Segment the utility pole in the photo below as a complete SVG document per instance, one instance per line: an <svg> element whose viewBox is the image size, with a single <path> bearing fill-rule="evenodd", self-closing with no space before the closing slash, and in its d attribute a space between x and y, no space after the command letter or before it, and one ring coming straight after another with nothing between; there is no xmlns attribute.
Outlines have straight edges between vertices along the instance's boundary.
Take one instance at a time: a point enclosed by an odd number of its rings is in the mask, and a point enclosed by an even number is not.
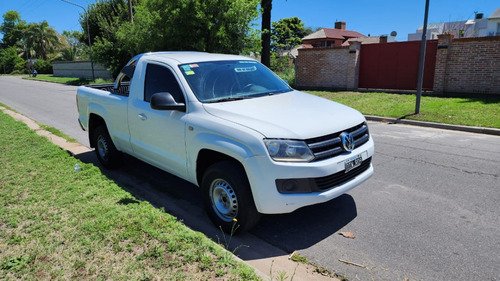
<svg viewBox="0 0 500 281"><path fill-rule="evenodd" d="M417 90L416 101L415 114L419 114L420 110L420 104L422 88L423 83L424 65L425 58L426 42L427 26L428 18L429 0L426 0L424 16L424 21L422 37L421 44L420 52L419 69L417 85Z"/></svg>
<svg viewBox="0 0 500 281"><path fill-rule="evenodd" d="M129 15L129 19L132 24L133 22L133 11L132 0L128 0Z"/></svg>
<svg viewBox="0 0 500 281"><path fill-rule="evenodd" d="M84 7L66 0L60 0L67 3L78 7L83 9L85 14L87 30L88 41L90 54L91 65L92 73L92 77L93 81L95 81L94 68L93 60L92 55L91 41L90 32L88 21L88 14L85 8Z"/></svg>

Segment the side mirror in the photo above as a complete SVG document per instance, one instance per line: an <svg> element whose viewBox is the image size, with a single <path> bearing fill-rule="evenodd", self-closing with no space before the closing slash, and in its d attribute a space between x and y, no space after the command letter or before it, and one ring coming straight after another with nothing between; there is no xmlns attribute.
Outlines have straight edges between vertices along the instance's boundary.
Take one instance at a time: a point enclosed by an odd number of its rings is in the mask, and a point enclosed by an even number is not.
<svg viewBox="0 0 500 281"><path fill-rule="evenodd" d="M175 110L184 112L186 111L186 107L184 103L177 103L171 94L167 92L159 92L161 93L156 93L151 96L150 105L152 109L159 110Z"/></svg>

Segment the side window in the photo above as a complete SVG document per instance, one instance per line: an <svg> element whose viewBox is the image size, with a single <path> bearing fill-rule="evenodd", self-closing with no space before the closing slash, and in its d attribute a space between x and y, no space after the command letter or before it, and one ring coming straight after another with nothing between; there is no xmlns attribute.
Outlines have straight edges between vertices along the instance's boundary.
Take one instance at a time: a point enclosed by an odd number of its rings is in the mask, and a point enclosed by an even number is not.
<svg viewBox="0 0 500 281"><path fill-rule="evenodd" d="M147 67L146 72L144 92L144 101L150 102L152 95L156 93L163 92L169 92L177 102L184 102L184 97L179 85L173 73L167 68L160 65L154 64L148 64Z"/></svg>

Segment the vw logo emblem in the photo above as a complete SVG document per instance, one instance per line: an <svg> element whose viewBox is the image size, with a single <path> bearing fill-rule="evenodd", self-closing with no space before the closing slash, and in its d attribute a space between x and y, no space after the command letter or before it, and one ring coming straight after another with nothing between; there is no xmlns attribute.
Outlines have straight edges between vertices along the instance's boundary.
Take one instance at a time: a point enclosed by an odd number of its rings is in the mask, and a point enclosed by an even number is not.
<svg viewBox="0 0 500 281"><path fill-rule="evenodd" d="M355 144L353 136L349 133L348 132L344 132L340 134L340 136L341 140L343 149L348 152L353 150L355 148Z"/></svg>

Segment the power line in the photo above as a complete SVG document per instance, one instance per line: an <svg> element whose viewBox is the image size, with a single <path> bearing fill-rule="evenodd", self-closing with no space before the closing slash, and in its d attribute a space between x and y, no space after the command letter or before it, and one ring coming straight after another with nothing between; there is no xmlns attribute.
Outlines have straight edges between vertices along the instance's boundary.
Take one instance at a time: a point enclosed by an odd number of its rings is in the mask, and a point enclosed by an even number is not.
<svg viewBox="0 0 500 281"><path fill-rule="evenodd" d="M27 9L32 9L30 8L36 4L36 3L40 1L41 0L29 0L25 2L23 2L25 3L21 5L21 8L18 8L17 12L20 14L26 10Z"/></svg>

